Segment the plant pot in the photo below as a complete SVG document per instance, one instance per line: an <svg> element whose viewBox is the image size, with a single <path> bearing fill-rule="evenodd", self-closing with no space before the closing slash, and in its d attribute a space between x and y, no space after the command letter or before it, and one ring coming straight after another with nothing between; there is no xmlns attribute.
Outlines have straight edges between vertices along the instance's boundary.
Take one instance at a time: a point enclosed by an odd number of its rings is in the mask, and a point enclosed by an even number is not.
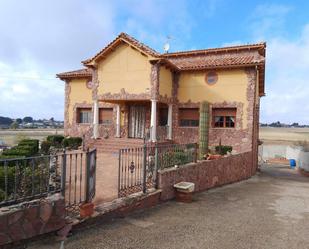
<svg viewBox="0 0 309 249"><path fill-rule="evenodd" d="M92 203L83 203L85 204L81 204L79 210L80 208L80 216L81 218L85 218L91 216L94 212L94 204Z"/></svg>
<svg viewBox="0 0 309 249"><path fill-rule="evenodd" d="M178 191L177 189L176 191L176 201L186 203L191 203L192 201L192 192L186 192L188 193Z"/></svg>
<svg viewBox="0 0 309 249"><path fill-rule="evenodd" d="M216 154L212 154L214 155L210 154L207 159L208 160L213 160L218 159L224 157L222 155Z"/></svg>
<svg viewBox="0 0 309 249"><path fill-rule="evenodd" d="M175 183L174 187L176 191L175 196L176 194L176 201L181 202L188 203L192 202L192 195L194 191L195 185L196 184L189 182L181 182L176 184Z"/></svg>

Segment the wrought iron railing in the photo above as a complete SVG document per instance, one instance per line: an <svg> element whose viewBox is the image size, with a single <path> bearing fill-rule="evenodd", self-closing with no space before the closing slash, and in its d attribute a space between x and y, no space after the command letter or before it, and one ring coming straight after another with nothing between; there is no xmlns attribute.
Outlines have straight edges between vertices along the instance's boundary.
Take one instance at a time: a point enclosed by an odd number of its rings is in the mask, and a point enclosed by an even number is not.
<svg viewBox="0 0 309 249"><path fill-rule="evenodd" d="M197 152L198 148L197 143L192 143L188 144L174 144L160 145L155 148L157 150L156 155L158 163L158 169L162 169L183 165L192 162L196 162L197 160Z"/></svg>
<svg viewBox="0 0 309 249"><path fill-rule="evenodd" d="M40 156L25 158L3 159L0 160L0 206L8 205L24 201L46 196L53 193L61 191L61 179L60 175L61 165L63 158L61 155L55 155L53 156L48 155L44 156Z"/></svg>
<svg viewBox="0 0 309 249"><path fill-rule="evenodd" d="M179 144L157 145L159 144L151 145L145 145L142 147L119 149L119 167L118 190L119 197L123 197L133 193L143 191L144 193L150 188L155 188L157 184L157 170L197 161L197 143L194 144Z"/></svg>
<svg viewBox="0 0 309 249"><path fill-rule="evenodd" d="M83 202L89 202L94 197L95 191L95 177L96 155L96 150L90 151L76 151L57 153L53 155L45 155L26 158L0 159L0 207L34 199L42 198L54 193L61 192L65 199L67 209L71 209L76 207Z"/></svg>

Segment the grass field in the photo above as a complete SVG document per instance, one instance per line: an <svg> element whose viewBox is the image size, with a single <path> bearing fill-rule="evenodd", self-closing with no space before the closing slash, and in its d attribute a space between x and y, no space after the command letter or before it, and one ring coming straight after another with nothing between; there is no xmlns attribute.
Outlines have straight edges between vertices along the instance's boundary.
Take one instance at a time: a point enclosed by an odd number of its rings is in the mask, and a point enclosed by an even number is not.
<svg viewBox="0 0 309 249"><path fill-rule="evenodd" d="M63 134L63 129L32 129L12 130L1 130L0 128L0 141L2 141L6 144L11 145L16 145L18 141L19 140L23 138L29 138L43 140L49 135L58 134Z"/></svg>

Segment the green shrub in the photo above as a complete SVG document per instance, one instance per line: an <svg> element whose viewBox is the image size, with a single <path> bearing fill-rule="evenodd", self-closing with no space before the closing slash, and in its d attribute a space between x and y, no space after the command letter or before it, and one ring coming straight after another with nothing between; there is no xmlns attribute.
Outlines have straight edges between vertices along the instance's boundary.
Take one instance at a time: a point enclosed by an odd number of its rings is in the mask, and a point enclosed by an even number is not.
<svg viewBox="0 0 309 249"><path fill-rule="evenodd" d="M232 151L232 146L224 145L219 145L215 147L216 154L217 153L221 155L226 155L227 153Z"/></svg>
<svg viewBox="0 0 309 249"><path fill-rule="evenodd" d="M188 150L170 151L163 153L163 154L159 161L161 169L175 166L176 165L183 165L187 163L192 162L194 158L192 151L188 151L191 149Z"/></svg>
<svg viewBox="0 0 309 249"><path fill-rule="evenodd" d="M23 139L25 140L21 140L18 144L18 146L33 146L35 151L35 153L37 153L39 149L39 140L35 139Z"/></svg>
<svg viewBox="0 0 309 249"><path fill-rule="evenodd" d="M82 138L80 137L68 137L63 140L63 147L71 149L78 149L78 147L82 145Z"/></svg>
<svg viewBox="0 0 309 249"><path fill-rule="evenodd" d="M61 147L61 145L64 139L64 136L62 135L49 135L46 140L50 142L52 146L59 147Z"/></svg>
<svg viewBox="0 0 309 249"><path fill-rule="evenodd" d="M44 154L49 154L49 150L52 144L51 142L47 141L42 141L41 146L41 152Z"/></svg>
<svg viewBox="0 0 309 249"><path fill-rule="evenodd" d="M12 148L8 150L3 151L2 155L7 156L15 156L16 158L25 157L29 157L33 155L31 151L31 150L23 148L15 147Z"/></svg>

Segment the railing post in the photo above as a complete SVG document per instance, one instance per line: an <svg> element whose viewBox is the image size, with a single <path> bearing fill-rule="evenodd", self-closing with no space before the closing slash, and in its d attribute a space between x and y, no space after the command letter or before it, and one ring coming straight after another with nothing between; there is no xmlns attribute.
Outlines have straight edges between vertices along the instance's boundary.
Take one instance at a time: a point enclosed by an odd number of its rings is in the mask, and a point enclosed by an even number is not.
<svg viewBox="0 0 309 249"><path fill-rule="evenodd" d="M87 148L86 155L86 184L85 189L86 203L89 202L89 179L90 171L89 173L90 169L90 163L89 148Z"/></svg>
<svg viewBox="0 0 309 249"><path fill-rule="evenodd" d="M147 169L146 163L147 165L147 146L148 145L144 144L143 149L143 193L146 193L147 188L146 183L146 169L147 171L146 167Z"/></svg>
<svg viewBox="0 0 309 249"><path fill-rule="evenodd" d="M62 159L61 179L61 192L63 197L65 197L65 193L66 177L66 152L64 148L63 152Z"/></svg>
<svg viewBox="0 0 309 249"><path fill-rule="evenodd" d="M118 170L118 197L120 197L120 191L121 185L120 187L121 176L122 178L121 173L121 151L123 150L119 149L119 154L118 161L119 159Z"/></svg>
<svg viewBox="0 0 309 249"><path fill-rule="evenodd" d="M154 178L155 182L155 187L157 188L158 185L157 180L158 164L158 146L159 145L155 144L155 165L154 174L155 180Z"/></svg>

